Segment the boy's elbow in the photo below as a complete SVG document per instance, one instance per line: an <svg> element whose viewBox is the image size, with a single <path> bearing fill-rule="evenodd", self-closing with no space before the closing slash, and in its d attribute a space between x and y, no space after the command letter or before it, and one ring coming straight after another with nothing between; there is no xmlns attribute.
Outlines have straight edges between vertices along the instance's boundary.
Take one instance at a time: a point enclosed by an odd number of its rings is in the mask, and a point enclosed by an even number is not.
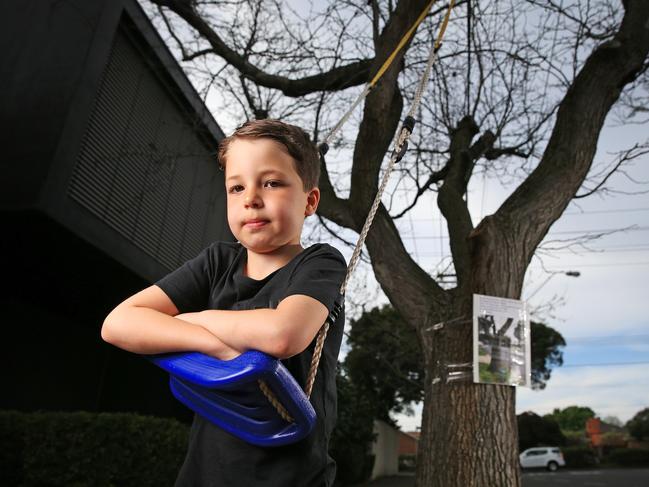
<svg viewBox="0 0 649 487"><path fill-rule="evenodd" d="M289 334L279 334L273 341L269 354L281 360L290 358L304 351L307 345L303 345L299 339Z"/></svg>
<svg viewBox="0 0 649 487"><path fill-rule="evenodd" d="M123 346L123 337L124 333L120 324L121 320L119 318L119 308L116 308L106 317L102 325L101 332L101 338L106 342L119 347Z"/></svg>
<svg viewBox="0 0 649 487"><path fill-rule="evenodd" d="M115 331L115 325L112 318L112 312L105 319L102 325L101 330L101 338L106 342L114 345L116 340Z"/></svg>

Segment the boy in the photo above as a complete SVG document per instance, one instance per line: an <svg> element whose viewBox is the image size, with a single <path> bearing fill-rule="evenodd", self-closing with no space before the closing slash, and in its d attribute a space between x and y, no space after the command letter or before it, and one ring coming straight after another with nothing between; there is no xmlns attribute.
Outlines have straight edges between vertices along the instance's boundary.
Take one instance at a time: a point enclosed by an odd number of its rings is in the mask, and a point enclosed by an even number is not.
<svg viewBox="0 0 649 487"><path fill-rule="evenodd" d="M318 188L319 160L316 148L302 129L274 120L260 120L246 123L221 142L218 158L225 171L228 224L238 243L217 242L154 285L125 300L107 316L102 329L103 339L125 350L146 354L180 351L199 351L227 361L248 349L260 350L281 359L299 383L304 387L314 347L314 338L334 305L346 268L342 255L330 245L317 244L303 250L300 241L304 218L315 213L321 196ZM344 319L341 314L328 333L311 397L317 416L316 426L309 436L296 444L274 448L262 448L248 444L232 436L195 414L187 455L176 482L176 486L331 486L335 475L335 464L327 453L329 439L335 422L336 408L335 378L337 357L342 337Z"/></svg>

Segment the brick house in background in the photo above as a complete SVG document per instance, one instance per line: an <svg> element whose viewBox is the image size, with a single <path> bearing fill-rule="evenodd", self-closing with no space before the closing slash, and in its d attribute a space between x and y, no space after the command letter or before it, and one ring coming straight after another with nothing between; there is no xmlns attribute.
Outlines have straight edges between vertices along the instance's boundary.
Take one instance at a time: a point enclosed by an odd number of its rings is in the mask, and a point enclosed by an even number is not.
<svg viewBox="0 0 649 487"><path fill-rule="evenodd" d="M417 455L418 445L420 434L419 430L414 432L400 432L399 439L399 447L398 451L400 456L405 455Z"/></svg>
<svg viewBox="0 0 649 487"><path fill-rule="evenodd" d="M587 419L585 427L590 446L597 451L598 456L601 457L605 452L605 450L616 448L626 448L628 445L628 436L624 428L603 422L598 417Z"/></svg>

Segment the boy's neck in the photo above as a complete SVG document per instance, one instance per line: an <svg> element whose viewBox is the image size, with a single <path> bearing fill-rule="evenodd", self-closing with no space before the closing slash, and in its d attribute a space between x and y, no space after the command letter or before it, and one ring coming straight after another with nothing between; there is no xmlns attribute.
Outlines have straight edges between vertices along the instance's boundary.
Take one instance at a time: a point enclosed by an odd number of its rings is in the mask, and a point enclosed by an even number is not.
<svg viewBox="0 0 649 487"><path fill-rule="evenodd" d="M244 274L252 279L259 280L263 279L270 274L285 265L304 249L300 244L286 245L268 253L257 253L247 249L247 260L244 271Z"/></svg>

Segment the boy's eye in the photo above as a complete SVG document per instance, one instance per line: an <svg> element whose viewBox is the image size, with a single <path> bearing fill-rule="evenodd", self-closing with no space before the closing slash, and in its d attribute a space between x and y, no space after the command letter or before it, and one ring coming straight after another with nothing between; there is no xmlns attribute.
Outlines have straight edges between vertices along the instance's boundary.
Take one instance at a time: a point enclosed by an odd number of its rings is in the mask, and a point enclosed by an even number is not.
<svg viewBox="0 0 649 487"><path fill-rule="evenodd" d="M241 185L234 185L229 188L229 193L237 193L242 191L243 190L243 186Z"/></svg>
<svg viewBox="0 0 649 487"><path fill-rule="evenodd" d="M284 184L280 181L276 180L269 180L264 183L264 186L272 188L280 187Z"/></svg>

